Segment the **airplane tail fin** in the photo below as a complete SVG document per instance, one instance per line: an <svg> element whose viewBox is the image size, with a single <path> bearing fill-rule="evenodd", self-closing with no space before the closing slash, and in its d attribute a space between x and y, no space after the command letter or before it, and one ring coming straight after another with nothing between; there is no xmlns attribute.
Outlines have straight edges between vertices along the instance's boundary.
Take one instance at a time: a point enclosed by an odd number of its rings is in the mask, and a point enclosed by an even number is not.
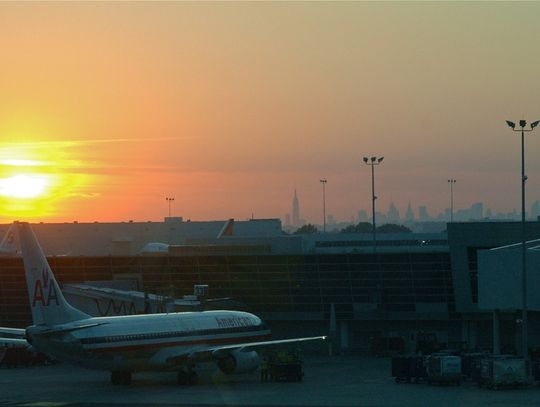
<svg viewBox="0 0 540 407"><path fill-rule="evenodd" d="M15 241L15 229L13 223L8 229L4 237L0 243L0 255L16 255L18 251L18 248Z"/></svg>
<svg viewBox="0 0 540 407"><path fill-rule="evenodd" d="M223 236L232 236L233 232L234 223L234 219L230 218L232 219L228 219L221 230L217 236L217 238L221 238Z"/></svg>
<svg viewBox="0 0 540 407"><path fill-rule="evenodd" d="M33 321L35 325L45 324L46 325L55 325L90 318L90 316L72 307L65 299L54 276L50 267L33 231L28 223L24 222L16 222L15 224L22 253Z"/></svg>

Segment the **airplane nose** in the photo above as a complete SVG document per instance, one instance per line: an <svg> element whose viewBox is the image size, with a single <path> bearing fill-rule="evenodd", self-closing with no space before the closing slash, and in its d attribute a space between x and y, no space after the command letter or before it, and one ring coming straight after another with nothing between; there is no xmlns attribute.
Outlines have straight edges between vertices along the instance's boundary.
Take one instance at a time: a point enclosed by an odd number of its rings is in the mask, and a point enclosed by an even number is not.
<svg viewBox="0 0 540 407"><path fill-rule="evenodd" d="M32 344L34 340L33 335L29 332L28 328L26 331L25 329L25 338L29 344Z"/></svg>

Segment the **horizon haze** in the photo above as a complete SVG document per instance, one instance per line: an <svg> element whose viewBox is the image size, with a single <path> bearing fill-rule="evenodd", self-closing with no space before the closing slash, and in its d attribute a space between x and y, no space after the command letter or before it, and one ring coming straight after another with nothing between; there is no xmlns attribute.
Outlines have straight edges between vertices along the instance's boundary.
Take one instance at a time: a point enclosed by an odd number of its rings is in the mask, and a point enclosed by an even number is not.
<svg viewBox="0 0 540 407"><path fill-rule="evenodd" d="M409 200L415 208L425 204L437 214L450 206L449 178L455 179L454 209L466 208L478 201L500 213L520 208L520 136L507 127L504 120L540 120L539 78L540 54L534 50L540 35L540 3L473 2L203 3L165 2L117 3L45 3L0 3L0 88L0 211L2 224L17 220L53 222L80 221L162 220L168 213L167 197L174 197L170 215L196 220L263 218L282 218L290 212L294 188L298 190L303 218L312 223L322 223L322 178L326 178L326 213L344 221L357 216L360 209L371 210L371 169L362 162L362 156L385 156L383 163L376 168L377 212L386 212L392 201L403 215ZM526 134L527 211L540 194L540 130Z"/></svg>

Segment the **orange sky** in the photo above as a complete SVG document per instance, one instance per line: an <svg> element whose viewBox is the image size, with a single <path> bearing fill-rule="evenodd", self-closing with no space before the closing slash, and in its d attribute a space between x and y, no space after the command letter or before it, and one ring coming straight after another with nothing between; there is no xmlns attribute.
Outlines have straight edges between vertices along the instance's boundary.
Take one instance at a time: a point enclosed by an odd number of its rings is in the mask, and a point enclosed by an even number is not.
<svg viewBox="0 0 540 407"><path fill-rule="evenodd" d="M360 161L364 155L385 155L385 162L377 169L378 209L386 211L391 199L403 213L409 200L415 206L426 205L438 212L449 205L448 178L456 178L455 199L457 209L480 200L495 210L506 211L519 207L519 138L506 128L504 119L540 119L539 79L540 53L535 51L540 35L540 3L80 3L0 3L0 222L26 219L37 221L83 221L158 220L167 214L166 196L174 196L173 214L194 220L259 217L283 217L290 209L294 185L298 188L303 217L312 222L321 222L321 177L327 177L327 213L348 221L360 208L370 209L370 170ZM540 198L540 132L527 137L528 201Z"/></svg>

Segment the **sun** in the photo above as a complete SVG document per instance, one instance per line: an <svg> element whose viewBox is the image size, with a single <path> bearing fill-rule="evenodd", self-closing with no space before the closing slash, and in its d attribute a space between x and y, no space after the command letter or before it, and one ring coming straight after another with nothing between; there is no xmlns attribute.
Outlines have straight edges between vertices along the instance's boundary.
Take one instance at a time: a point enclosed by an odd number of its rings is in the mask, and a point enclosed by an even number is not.
<svg viewBox="0 0 540 407"><path fill-rule="evenodd" d="M4 178L0 178L0 196L23 199L36 198L44 195L49 184L49 181L45 175L31 174L32 175L24 174L19 174Z"/></svg>

